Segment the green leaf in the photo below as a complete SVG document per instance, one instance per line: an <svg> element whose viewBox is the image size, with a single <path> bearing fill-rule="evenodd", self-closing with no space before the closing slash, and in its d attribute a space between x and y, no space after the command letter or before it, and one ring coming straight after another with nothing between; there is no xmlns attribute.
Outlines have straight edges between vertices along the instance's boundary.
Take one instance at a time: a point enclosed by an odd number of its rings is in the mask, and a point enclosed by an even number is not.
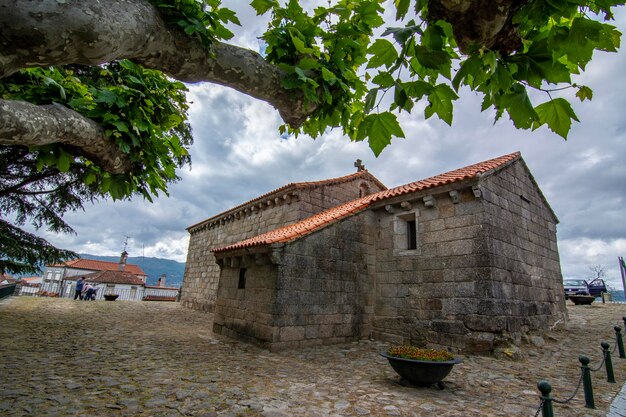
<svg viewBox="0 0 626 417"><path fill-rule="evenodd" d="M540 105L534 109L539 117L539 123L537 123L532 127L535 129L544 124L547 124L550 130L566 139L571 126L571 120L579 121L570 104L568 101L562 98L556 98Z"/></svg>
<svg viewBox="0 0 626 417"><path fill-rule="evenodd" d="M93 172L89 172L85 177L83 181L87 185L93 184L96 180L97 179L95 174Z"/></svg>
<svg viewBox="0 0 626 417"><path fill-rule="evenodd" d="M436 113L439 117L441 119L449 125L452 125L453 113L453 106L452 101L458 99L458 97L454 91L446 84L439 84L433 88L433 89L428 96L429 105L426 107L424 112L427 119Z"/></svg>
<svg viewBox="0 0 626 417"><path fill-rule="evenodd" d="M444 66L450 64L451 60L450 56L448 53L441 51L437 51L418 45L415 48L415 57L419 60L420 64L427 68L436 69L440 69Z"/></svg>
<svg viewBox="0 0 626 417"><path fill-rule="evenodd" d="M313 58L307 57L305 57L298 62L297 67L298 67L306 71L318 68L320 64L318 60ZM327 68L322 68L329 74L333 74L329 71L325 69Z"/></svg>
<svg viewBox="0 0 626 417"><path fill-rule="evenodd" d="M406 15L411 2L409 1L411 0L394 0L395 5L396 9L396 20L400 20L404 18Z"/></svg>
<svg viewBox="0 0 626 417"><path fill-rule="evenodd" d="M112 121L112 123L119 131L123 132L127 132L129 131L128 126L126 123L120 120L115 120L117 121Z"/></svg>
<svg viewBox="0 0 626 417"><path fill-rule="evenodd" d="M322 75L323 79L331 85L332 85L339 79L333 73L324 67L322 67Z"/></svg>
<svg viewBox="0 0 626 417"><path fill-rule="evenodd" d="M539 120L538 116L529 99L525 88L520 84L518 83L513 87L511 92L504 95L500 102L501 107L507 111L516 128L521 129L529 129Z"/></svg>
<svg viewBox="0 0 626 417"><path fill-rule="evenodd" d="M71 157L69 154L64 151L61 151L56 164L57 168L62 172L68 172L70 167Z"/></svg>
<svg viewBox="0 0 626 417"><path fill-rule="evenodd" d="M408 96L415 100L419 100L425 95L429 94L434 90L434 86L424 81L413 81L409 82L403 83L403 87Z"/></svg>
<svg viewBox="0 0 626 417"><path fill-rule="evenodd" d="M482 72L482 62L480 58L476 54L466 59L461 65L455 76L452 81L452 84L455 90L458 91L461 84L462 83L471 87L470 88L474 89L473 79Z"/></svg>
<svg viewBox="0 0 626 417"><path fill-rule="evenodd" d="M231 10L226 8L222 8L217 11L217 14L222 22L231 22L235 24L240 26L241 24L234 11Z"/></svg>
<svg viewBox="0 0 626 417"><path fill-rule="evenodd" d="M109 105L109 106L113 105L116 101L118 97L117 96L114 92L107 90L97 90L95 96L95 101L99 103L105 103Z"/></svg>
<svg viewBox="0 0 626 417"><path fill-rule="evenodd" d="M357 140L367 137L370 147L376 156L379 156L383 149L391 143L391 138L395 136L404 138L404 133L399 124L395 115L389 112L377 114L371 114L365 117L359 126L359 132L357 136Z"/></svg>
<svg viewBox="0 0 626 417"><path fill-rule="evenodd" d="M368 50L368 54L373 55L370 59L367 65L367 68L375 68L384 65L388 68L395 62L398 57L398 53L392 43L384 39L377 39L374 43Z"/></svg>
<svg viewBox="0 0 626 417"><path fill-rule="evenodd" d="M293 44L296 48L296 50L302 54L309 54L314 52L315 51L311 48L306 47L306 46L303 40L296 36L294 33L290 32L291 39Z"/></svg>
<svg viewBox="0 0 626 417"><path fill-rule="evenodd" d="M404 28L388 28L383 32L381 36L387 36L391 34L396 42L400 44L404 44L407 40L417 33L421 35L423 33L421 29L418 25L411 25Z"/></svg>
<svg viewBox="0 0 626 417"><path fill-rule="evenodd" d="M401 83L396 82L395 84L394 93L394 104L398 106L399 108L404 109L406 108L407 98L408 100L407 94L404 90L404 89Z"/></svg>
<svg viewBox="0 0 626 417"><path fill-rule="evenodd" d="M368 113L373 109L376 104L376 100L378 91L378 88L372 88L367 94L365 98L363 112L367 114Z"/></svg>
<svg viewBox="0 0 626 417"><path fill-rule="evenodd" d="M214 28L212 33L215 37L220 39L227 40L231 39L234 37L234 33L228 29L221 25Z"/></svg>
<svg viewBox="0 0 626 417"><path fill-rule="evenodd" d="M581 102L585 100L586 99L591 101L593 97L593 93L592 89L586 86L578 86L579 91L575 94L580 100Z"/></svg>
<svg viewBox="0 0 626 417"><path fill-rule="evenodd" d="M376 84L382 88L386 88L391 87L394 83L394 79L389 72L381 72L375 76L372 80L373 83Z"/></svg>

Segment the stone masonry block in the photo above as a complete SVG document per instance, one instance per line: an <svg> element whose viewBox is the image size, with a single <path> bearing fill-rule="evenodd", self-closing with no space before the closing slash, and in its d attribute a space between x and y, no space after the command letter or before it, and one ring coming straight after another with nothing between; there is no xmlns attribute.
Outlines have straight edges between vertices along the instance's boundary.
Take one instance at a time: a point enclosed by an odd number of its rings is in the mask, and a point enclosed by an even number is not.
<svg viewBox="0 0 626 417"><path fill-rule="evenodd" d="M279 334L279 340L282 342L301 340L305 338L305 326L291 326L289 327L284 327L280 329Z"/></svg>

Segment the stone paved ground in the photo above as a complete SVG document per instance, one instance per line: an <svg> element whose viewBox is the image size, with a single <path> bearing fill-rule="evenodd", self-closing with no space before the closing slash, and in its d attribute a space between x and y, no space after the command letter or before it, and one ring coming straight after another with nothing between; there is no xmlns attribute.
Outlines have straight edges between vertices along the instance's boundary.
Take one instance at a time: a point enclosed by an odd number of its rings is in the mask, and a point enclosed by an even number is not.
<svg viewBox="0 0 626 417"><path fill-rule="evenodd" d="M483 357L465 357L446 379L446 390L403 386L384 358L377 355L385 346L379 342L367 341L278 353L274 353L212 335L209 324L212 315L186 309L175 303L119 302L85 302L48 298L13 297L0 302L0 415L5 416L342 416L504 416L534 416L538 406L537 380L546 379L552 382L554 397L564 399L574 391L580 374L578 355L584 353L592 358L591 366L597 366L601 357L600 340L614 341L613 325L623 325L621 317L626 316L626 305L569 306L570 320L566 326L557 328L540 349L541 338L522 347L523 358L516 361ZM614 354L616 384L608 384L602 371L592 374L597 410L585 410L581 392L570 404L555 406L554 416L604 416L626 380L626 360Z"/></svg>

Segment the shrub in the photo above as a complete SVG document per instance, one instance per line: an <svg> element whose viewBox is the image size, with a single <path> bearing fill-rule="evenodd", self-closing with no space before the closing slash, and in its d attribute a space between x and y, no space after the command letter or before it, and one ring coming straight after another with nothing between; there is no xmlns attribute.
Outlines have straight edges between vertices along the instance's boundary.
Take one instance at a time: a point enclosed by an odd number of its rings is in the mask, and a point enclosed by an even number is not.
<svg viewBox="0 0 626 417"><path fill-rule="evenodd" d="M454 359L454 355L447 351L442 349L440 350L420 348L412 346L392 346L387 351L388 355L401 358L417 360L440 361L449 361Z"/></svg>

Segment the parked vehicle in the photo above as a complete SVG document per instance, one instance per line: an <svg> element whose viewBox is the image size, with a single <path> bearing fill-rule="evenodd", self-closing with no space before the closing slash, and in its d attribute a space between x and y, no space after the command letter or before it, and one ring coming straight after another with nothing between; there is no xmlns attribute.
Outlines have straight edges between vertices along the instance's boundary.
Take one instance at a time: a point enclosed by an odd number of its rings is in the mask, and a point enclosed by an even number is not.
<svg viewBox="0 0 626 417"><path fill-rule="evenodd" d="M607 292L607 288L605 283L603 279L598 278L588 282L586 280L578 279L568 279L564 280L564 285L565 299L567 300L570 296L575 295L590 295L596 297L600 297L603 292Z"/></svg>
<svg viewBox="0 0 626 417"><path fill-rule="evenodd" d="M586 281L581 279L565 279L564 284L565 300L569 299L570 296L575 295L589 295L588 285Z"/></svg>
<svg viewBox="0 0 626 417"><path fill-rule="evenodd" d="M608 292L607 287L603 279L599 278L597 278L587 283L589 294L595 297L600 297L602 293L604 293Z"/></svg>

